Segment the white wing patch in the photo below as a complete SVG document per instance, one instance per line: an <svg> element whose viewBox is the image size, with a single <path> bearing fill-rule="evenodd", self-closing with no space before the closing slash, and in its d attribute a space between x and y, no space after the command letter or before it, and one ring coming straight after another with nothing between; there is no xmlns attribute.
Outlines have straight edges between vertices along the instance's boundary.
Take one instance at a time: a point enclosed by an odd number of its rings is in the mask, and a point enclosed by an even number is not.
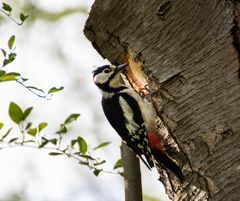
<svg viewBox="0 0 240 201"><path fill-rule="evenodd" d="M129 94L131 96L138 102L139 106L140 109L143 117L144 123L145 128L146 126L146 130L150 129L155 121L156 115L155 111L152 105L153 104L142 99L134 90L130 89L125 89L124 92Z"/></svg>
<svg viewBox="0 0 240 201"><path fill-rule="evenodd" d="M131 108L128 104L126 100L122 97L120 96L119 98L119 102L121 107L123 111L123 114L125 118L126 127L130 134L134 134L136 130L140 129L139 128L139 125L134 121L133 116L134 113ZM139 139L141 138L137 135L132 135L135 139Z"/></svg>

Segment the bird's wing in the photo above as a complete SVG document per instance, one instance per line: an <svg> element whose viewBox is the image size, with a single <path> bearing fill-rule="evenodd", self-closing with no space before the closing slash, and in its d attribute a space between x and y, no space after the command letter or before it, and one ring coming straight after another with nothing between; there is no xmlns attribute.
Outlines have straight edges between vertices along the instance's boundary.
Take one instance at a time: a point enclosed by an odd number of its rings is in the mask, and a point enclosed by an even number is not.
<svg viewBox="0 0 240 201"><path fill-rule="evenodd" d="M105 115L108 120L112 126L121 137L127 144L144 162L148 167L152 167L153 165L151 159L150 153L150 149L148 145L144 123L142 116L141 111L136 100L126 93L119 93L108 99L102 99L102 104ZM147 162L142 159L141 155L144 154L149 164L148 166Z"/></svg>

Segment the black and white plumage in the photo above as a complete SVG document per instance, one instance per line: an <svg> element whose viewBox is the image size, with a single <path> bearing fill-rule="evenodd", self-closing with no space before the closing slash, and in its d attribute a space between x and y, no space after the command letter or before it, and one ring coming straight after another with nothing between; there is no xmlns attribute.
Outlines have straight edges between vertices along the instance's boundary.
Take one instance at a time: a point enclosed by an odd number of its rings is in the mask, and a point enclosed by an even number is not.
<svg viewBox="0 0 240 201"><path fill-rule="evenodd" d="M121 73L127 65L124 64L119 66L109 65L102 66L93 71L93 78L94 82L102 92L102 106L106 117L112 126L120 136L127 144L142 160L150 169L154 165L153 161L154 159L159 162L177 175L182 182L183 176L179 167L164 153L160 143L160 141L156 133L155 121L156 115L153 106L148 102L142 99L140 95L131 88L126 86L121 77ZM146 160L144 160L142 156L144 156Z"/></svg>

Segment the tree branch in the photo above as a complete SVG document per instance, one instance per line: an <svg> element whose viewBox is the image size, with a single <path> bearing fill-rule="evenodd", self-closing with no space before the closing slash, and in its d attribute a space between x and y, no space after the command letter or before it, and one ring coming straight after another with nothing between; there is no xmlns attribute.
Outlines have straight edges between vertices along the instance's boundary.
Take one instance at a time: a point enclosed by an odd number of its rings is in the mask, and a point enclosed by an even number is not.
<svg viewBox="0 0 240 201"><path fill-rule="evenodd" d="M141 176L139 160L136 156L128 147L125 143L122 143L121 148L121 155L123 163L124 175L125 198L125 201L142 201L142 195Z"/></svg>

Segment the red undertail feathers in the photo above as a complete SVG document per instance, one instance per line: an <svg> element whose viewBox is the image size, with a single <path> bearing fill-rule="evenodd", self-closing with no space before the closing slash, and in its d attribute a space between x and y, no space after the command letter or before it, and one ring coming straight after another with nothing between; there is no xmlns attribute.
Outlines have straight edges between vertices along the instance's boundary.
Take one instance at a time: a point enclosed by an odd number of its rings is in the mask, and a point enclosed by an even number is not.
<svg viewBox="0 0 240 201"><path fill-rule="evenodd" d="M167 155L164 151L159 138L155 131L150 131L148 134L148 139L152 154L157 161L159 163L163 165L169 170L175 174L179 179L182 183L184 180L184 176L181 170L177 164L168 156Z"/></svg>

